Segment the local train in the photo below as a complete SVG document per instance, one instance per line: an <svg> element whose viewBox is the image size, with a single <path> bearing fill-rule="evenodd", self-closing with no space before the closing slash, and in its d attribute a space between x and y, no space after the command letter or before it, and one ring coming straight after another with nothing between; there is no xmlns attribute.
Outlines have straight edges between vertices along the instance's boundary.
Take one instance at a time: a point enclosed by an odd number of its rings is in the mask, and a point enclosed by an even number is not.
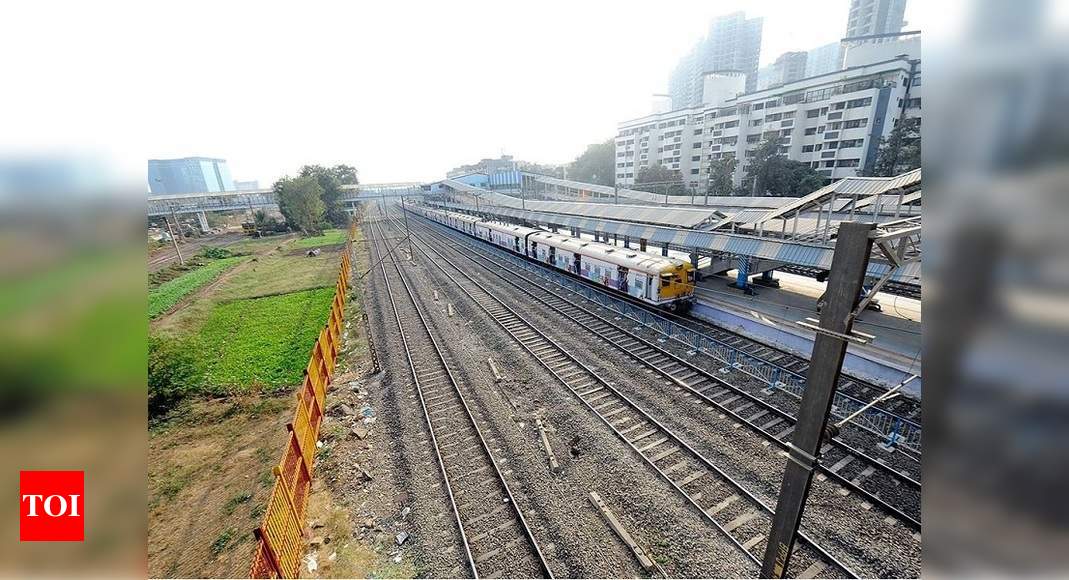
<svg viewBox="0 0 1069 580"><path fill-rule="evenodd" d="M409 206L411 211L436 222L476 238L484 240L517 254L583 278L614 291L624 293L646 303L677 312L685 312L694 304L694 267L687 261L675 258L658 256L631 249L522 226L482 220L477 217L420 206Z"/></svg>

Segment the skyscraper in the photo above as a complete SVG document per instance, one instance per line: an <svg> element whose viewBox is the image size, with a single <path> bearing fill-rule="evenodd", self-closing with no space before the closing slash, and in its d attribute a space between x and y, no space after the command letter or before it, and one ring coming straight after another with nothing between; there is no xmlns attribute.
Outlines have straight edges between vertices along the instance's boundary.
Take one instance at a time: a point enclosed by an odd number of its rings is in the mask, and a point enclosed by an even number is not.
<svg viewBox="0 0 1069 580"><path fill-rule="evenodd" d="M758 70L758 81L756 85L756 90L761 90L771 87L780 85L804 78L806 74L808 53L803 51L784 53L778 57L774 63Z"/></svg>
<svg viewBox="0 0 1069 580"><path fill-rule="evenodd" d="M894 34L900 32L905 24L904 19L906 0L852 0L848 18L846 37L850 38L883 34Z"/></svg>
<svg viewBox="0 0 1069 580"><path fill-rule="evenodd" d="M705 72L726 71L742 71L746 76L746 91L754 91L757 86L757 73L761 47L763 19L759 18L746 19L744 11L717 17L710 23L709 32L689 53L680 60L670 77L669 86L673 109L700 106L703 101L703 76Z"/></svg>
<svg viewBox="0 0 1069 580"><path fill-rule="evenodd" d="M807 54L805 76L806 78L833 72L840 69L840 42L834 42L811 49Z"/></svg>
<svg viewBox="0 0 1069 580"><path fill-rule="evenodd" d="M234 191L234 184L225 159L198 157L186 157L188 158L148 160L148 178L150 192L154 194L166 194Z"/></svg>

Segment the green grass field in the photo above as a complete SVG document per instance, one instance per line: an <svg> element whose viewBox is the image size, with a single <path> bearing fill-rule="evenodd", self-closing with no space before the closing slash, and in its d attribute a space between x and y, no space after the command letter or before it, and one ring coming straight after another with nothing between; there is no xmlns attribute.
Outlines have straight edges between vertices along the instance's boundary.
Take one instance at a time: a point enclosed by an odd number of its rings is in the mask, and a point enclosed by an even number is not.
<svg viewBox="0 0 1069 580"><path fill-rule="evenodd" d="M237 300L221 303L214 307L196 338L197 349L201 358L207 383L214 390L225 390L256 385L271 388L278 388L299 383L313 345L326 319L334 291L333 286L259 298Z"/></svg>
<svg viewBox="0 0 1069 580"><path fill-rule="evenodd" d="M172 280L165 282L158 287L149 291L148 302L148 314L150 319L154 318L170 309L184 298L218 278L222 273L244 259L244 257L233 257L213 261L199 268Z"/></svg>
<svg viewBox="0 0 1069 580"><path fill-rule="evenodd" d="M346 230L342 229L330 229L324 231L322 235L297 239L293 246L295 248L310 248L342 244L346 239Z"/></svg>

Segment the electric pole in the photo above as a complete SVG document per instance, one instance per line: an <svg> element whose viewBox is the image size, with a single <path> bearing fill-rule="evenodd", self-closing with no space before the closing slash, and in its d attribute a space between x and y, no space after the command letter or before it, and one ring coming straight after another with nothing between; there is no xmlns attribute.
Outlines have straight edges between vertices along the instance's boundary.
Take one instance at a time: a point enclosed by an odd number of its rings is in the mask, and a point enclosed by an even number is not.
<svg viewBox="0 0 1069 580"><path fill-rule="evenodd" d="M172 243L178 258L181 265L184 265L184 259L178 245L176 236L170 222L165 215L164 218L167 225L168 231L170 234ZM172 216L175 222L175 226L180 230L180 226L177 221L173 204L170 208Z"/></svg>
<svg viewBox="0 0 1069 580"><path fill-rule="evenodd" d="M805 389L799 409L796 426L791 442L779 496L761 570L761 578L783 578L787 570L815 468L820 458L820 450L827 432L827 422L853 322L854 308L858 305L872 245L870 235L876 226L872 223L842 222L838 230L838 236L826 290L827 304L822 310L819 329L816 335Z"/></svg>

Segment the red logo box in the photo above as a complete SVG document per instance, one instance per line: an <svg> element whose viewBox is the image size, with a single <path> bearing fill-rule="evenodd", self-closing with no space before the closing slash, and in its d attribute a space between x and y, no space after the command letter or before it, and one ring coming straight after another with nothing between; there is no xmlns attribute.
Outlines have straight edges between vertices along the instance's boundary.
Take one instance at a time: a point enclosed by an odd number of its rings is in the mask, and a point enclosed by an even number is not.
<svg viewBox="0 0 1069 580"><path fill-rule="evenodd" d="M20 541L84 541L84 471L20 471Z"/></svg>

